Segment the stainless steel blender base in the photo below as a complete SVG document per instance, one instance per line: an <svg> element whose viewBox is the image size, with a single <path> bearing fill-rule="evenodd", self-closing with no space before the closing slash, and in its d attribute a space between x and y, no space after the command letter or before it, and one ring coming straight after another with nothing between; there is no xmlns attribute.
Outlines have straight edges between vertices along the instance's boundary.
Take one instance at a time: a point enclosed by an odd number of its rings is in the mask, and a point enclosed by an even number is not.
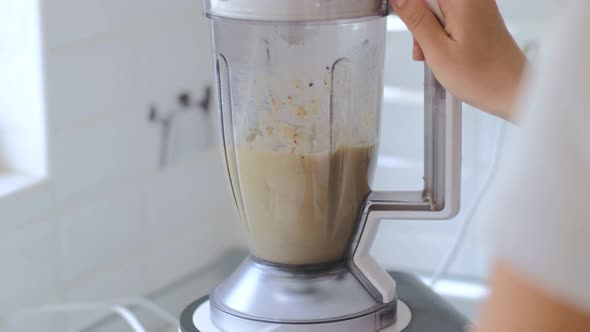
<svg viewBox="0 0 590 332"><path fill-rule="evenodd" d="M181 332L223 332L214 325L211 319L210 304L207 298L202 298L189 312L193 313L192 317L186 317L190 319L188 323L196 329L180 329ZM408 306L403 301L398 301L397 322L392 326L379 332L403 332L408 327L412 319L412 314ZM273 332L286 331L291 331L292 326L278 325L272 325L260 323L260 326L257 331ZM317 326L311 326L306 326L306 331L316 331ZM335 326L333 330L341 332L352 332ZM354 330L354 332L364 332L362 331Z"/></svg>
<svg viewBox="0 0 590 332"><path fill-rule="evenodd" d="M411 311L411 322L402 332L463 332L471 330L469 321L448 303L435 293L415 276L407 273L392 272L391 275L397 282L400 300L407 304ZM180 332L218 332L219 329L211 325L206 325L202 327L196 319L196 310L208 301L208 297L204 297L189 305L182 313L180 320ZM398 307L398 322L404 321L404 314L401 312L402 306ZM339 332L366 332L362 330L343 330ZM287 329L283 330L281 329L272 332L285 331L290 331ZM381 332L389 332L388 328ZM237 332L242 332L242 329L238 329Z"/></svg>
<svg viewBox="0 0 590 332"><path fill-rule="evenodd" d="M379 331L394 324L397 310L397 300L384 304L374 298L358 279L350 272L345 263L332 266L304 267L279 266L259 261L253 258L247 258L233 274L211 293L211 317L214 324L222 331L238 331L242 332L261 331L261 327L276 324L289 327L288 331L299 332L365 331L370 332Z"/></svg>

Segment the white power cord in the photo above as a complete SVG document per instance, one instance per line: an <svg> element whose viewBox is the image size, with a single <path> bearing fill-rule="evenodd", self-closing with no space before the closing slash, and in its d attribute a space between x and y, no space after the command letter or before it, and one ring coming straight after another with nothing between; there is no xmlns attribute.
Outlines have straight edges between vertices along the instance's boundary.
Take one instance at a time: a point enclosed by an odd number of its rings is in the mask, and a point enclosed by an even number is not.
<svg viewBox="0 0 590 332"><path fill-rule="evenodd" d="M261 332L273 332L279 330L280 327L281 329L281 325L272 325L270 326L269 326L260 331Z"/></svg>
<svg viewBox="0 0 590 332"><path fill-rule="evenodd" d="M110 310L123 319L134 332L148 332L138 319L127 307L132 306L142 307L167 323L175 327L179 324L175 316L166 311L154 303L143 298L130 298L128 299L123 299L110 302L64 304L58 305L49 305L31 309L27 309L14 313L5 319L7 321L34 315L47 314L65 312L96 311L101 311Z"/></svg>
<svg viewBox="0 0 590 332"><path fill-rule="evenodd" d="M178 318L161 307L150 301L144 298L131 298L123 301L127 305L135 305L141 307L150 312L161 319L166 322L170 325L176 327L178 324Z"/></svg>
<svg viewBox="0 0 590 332"><path fill-rule="evenodd" d="M507 124L503 121L499 130L497 143L489 175L483 185L470 209L466 214L463 223L451 248L439 264L432 275L429 284L431 288L434 288L441 279L445 276L457 257L461 247L465 240L469 228L480 205L483 198L487 193L492 183L496 176L500 160L500 151L503 149L505 136L507 129Z"/></svg>
<svg viewBox="0 0 590 332"><path fill-rule="evenodd" d="M147 332L146 330L136 317L131 311L124 307L119 305L114 305L111 309L127 322L128 325L136 332Z"/></svg>
<svg viewBox="0 0 590 332"><path fill-rule="evenodd" d="M452 247L444 258L440 263L432 276L429 284L432 288L444 277L455 260L464 241L469 227L475 214L479 207L483 198L489 189L497 173L498 166L500 161L499 154L504 146L505 135L507 130L507 122L502 122L490 174L478 195L472 207L465 217L465 220ZM523 50L529 59L531 61L535 59L539 51L539 44L535 41L531 41L524 45Z"/></svg>

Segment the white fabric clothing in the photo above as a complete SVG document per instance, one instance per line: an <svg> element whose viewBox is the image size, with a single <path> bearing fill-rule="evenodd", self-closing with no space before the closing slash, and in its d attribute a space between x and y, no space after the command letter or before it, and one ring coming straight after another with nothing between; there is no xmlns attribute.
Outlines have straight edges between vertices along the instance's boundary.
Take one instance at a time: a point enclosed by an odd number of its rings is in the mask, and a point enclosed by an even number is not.
<svg viewBox="0 0 590 332"><path fill-rule="evenodd" d="M556 34L546 54L541 55L541 60L534 76L530 78L519 109L524 115L520 122L522 127L515 136L508 139L508 150L502 159L497 178L488 198L483 204L478 216L494 226L494 254L508 263L520 273L555 297L590 313L590 0L572 0L555 30Z"/></svg>

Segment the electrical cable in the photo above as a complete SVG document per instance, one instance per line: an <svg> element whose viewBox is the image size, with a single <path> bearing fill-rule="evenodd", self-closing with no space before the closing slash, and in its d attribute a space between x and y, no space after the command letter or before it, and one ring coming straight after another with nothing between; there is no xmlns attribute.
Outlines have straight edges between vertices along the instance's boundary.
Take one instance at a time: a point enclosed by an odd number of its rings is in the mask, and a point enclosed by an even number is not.
<svg viewBox="0 0 590 332"><path fill-rule="evenodd" d="M280 325L273 325L269 326L260 331L261 332L272 332L277 330L282 326Z"/></svg>
<svg viewBox="0 0 590 332"><path fill-rule="evenodd" d="M489 189L497 173L498 166L500 161L499 154L502 150L504 146L505 135L507 130L507 122L502 122L492 166L489 176L477 197L471 209L467 214L464 222L452 247L444 258L440 263L430 279L429 285L433 288L446 274L454 262L465 239L469 227L475 214L479 207L483 198ZM523 51L527 56L530 62L535 59L539 52L539 45L536 41L532 41L523 46Z"/></svg>
<svg viewBox="0 0 590 332"><path fill-rule="evenodd" d="M114 306L110 309L117 314L124 320L126 321L133 331L138 332L147 332L147 331L139 321L137 318L130 310L123 306L117 305Z"/></svg>
<svg viewBox="0 0 590 332"><path fill-rule="evenodd" d="M500 160L500 153L503 149L507 127L506 121L501 123L500 127L496 147L489 175L484 183L482 188L479 192L472 206L465 216L464 221L452 246L448 252L441 261L430 278L429 287L434 288L439 281L445 276L452 265L455 261L466 238L468 230L480 205L482 200L487 193L496 176Z"/></svg>
<svg viewBox="0 0 590 332"><path fill-rule="evenodd" d="M136 305L143 308L148 311L152 312L155 316L159 316L158 317L172 326L176 327L178 324L178 318L153 302L148 300L144 298L130 298L125 301L126 304L131 305Z"/></svg>
<svg viewBox="0 0 590 332"><path fill-rule="evenodd" d="M29 316L34 315L55 313L64 312L93 311L106 310L111 310L125 321L130 328L135 332L146 332L145 328L143 327L134 314L127 309L120 305L110 305L102 303L82 303L78 304L51 305L43 306L38 308L20 311L8 318L14 319L19 316Z"/></svg>
<svg viewBox="0 0 590 332"><path fill-rule="evenodd" d="M21 310L4 319L6 321L33 315L47 314L65 312L96 311L107 310L111 311L124 320L131 329L135 332L148 332L136 316L126 307L131 306L135 306L143 308L161 319L167 323L175 327L179 324L175 316L166 311L154 303L144 298L127 298L113 301L109 303L104 302L94 303L83 303L65 304L41 306L37 308Z"/></svg>
<svg viewBox="0 0 590 332"><path fill-rule="evenodd" d="M467 214L464 222L452 247L444 258L440 263L435 271L432 275L429 285L433 287L439 282L441 278L445 276L451 266L454 262L465 239L469 227L475 214L479 207L483 198L489 189L496 175L498 166L500 161L499 154L504 146L504 141L507 128L507 125L504 121L501 125L498 141L494 155L493 164L491 168L490 174L483 187L476 199L471 209ZM533 41L526 44L523 48L524 52L531 61L536 57L539 50L539 46L538 43Z"/></svg>

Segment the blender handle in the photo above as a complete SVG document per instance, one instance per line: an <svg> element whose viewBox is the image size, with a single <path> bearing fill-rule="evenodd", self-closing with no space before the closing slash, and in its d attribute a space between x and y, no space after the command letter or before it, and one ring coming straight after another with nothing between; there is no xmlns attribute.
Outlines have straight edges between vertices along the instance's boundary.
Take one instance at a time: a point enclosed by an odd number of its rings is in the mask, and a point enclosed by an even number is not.
<svg viewBox="0 0 590 332"><path fill-rule="evenodd" d="M442 24L444 25L444 17L442 13L442 11L439 5L438 0L426 0L426 2Z"/></svg>
<svg viewBox="0 0 590 332"><path fill-rule="evenodd" d="M383 303L390 303L397 299L395 283L388 273L381 267L371 255L370 251L382 220L445 220L455 217L460 209L461 163L461 119L462 103L442 86L435 77L429 67L425 65L425 103L424 190L420 192L373 192L367 197L360 216L357 232L351 244L349 256L349 265L353 273L372 295L377 300ZM437 0L426 0L442 23L444 23Z"/></svg>

